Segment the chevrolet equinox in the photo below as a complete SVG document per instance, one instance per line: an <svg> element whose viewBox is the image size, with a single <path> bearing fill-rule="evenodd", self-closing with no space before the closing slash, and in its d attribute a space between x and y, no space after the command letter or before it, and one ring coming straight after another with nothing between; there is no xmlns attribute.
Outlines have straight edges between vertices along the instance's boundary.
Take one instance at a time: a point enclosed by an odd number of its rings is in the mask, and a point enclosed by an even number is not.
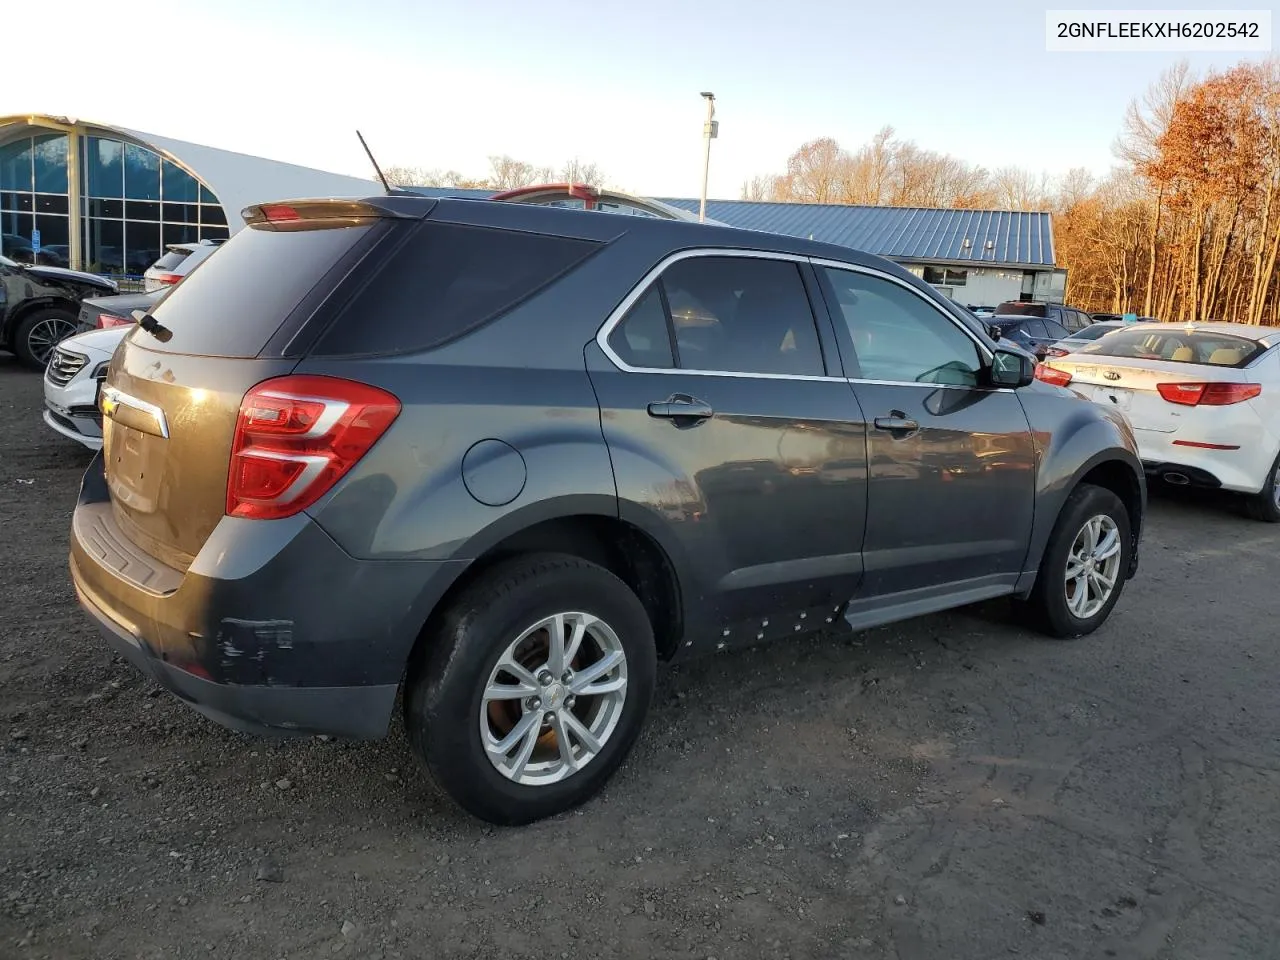
<svg viewBox="0 0 1280 960"><path fill-rule="evenodd" d="M704 224L514 204L393 194L364 200L292 200L245 209L245 227L136 325L113 355L103 387L104 447L86 472L72 524L70 567L79 598L113 649L199 712L241 731L375 738L386 734L400 693L409 738L434 779L468 812L496 823L524 823L563 811L595 795L630 751L648 713L658 663L822 629L841 619L856 630L1005 595L1048 635L1087 635L1106 620L1135 569L1147 488L1125 418L1037 378L1032 358L1001 349L974 318L896 264L838 246Z"/></svg>

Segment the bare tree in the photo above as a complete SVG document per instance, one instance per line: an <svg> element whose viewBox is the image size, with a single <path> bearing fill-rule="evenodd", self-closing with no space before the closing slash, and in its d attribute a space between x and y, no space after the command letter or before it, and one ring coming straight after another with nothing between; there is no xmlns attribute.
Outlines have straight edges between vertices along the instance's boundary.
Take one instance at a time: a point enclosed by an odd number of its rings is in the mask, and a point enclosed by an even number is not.
<svg viewBox="0 0 1280 960"><path fill-rule="evenodd" d="M490 156L489 160L491 169L489 183L496 192L508 191L540 182L538 169L528 162L518 160L506 155Z"/></svg>

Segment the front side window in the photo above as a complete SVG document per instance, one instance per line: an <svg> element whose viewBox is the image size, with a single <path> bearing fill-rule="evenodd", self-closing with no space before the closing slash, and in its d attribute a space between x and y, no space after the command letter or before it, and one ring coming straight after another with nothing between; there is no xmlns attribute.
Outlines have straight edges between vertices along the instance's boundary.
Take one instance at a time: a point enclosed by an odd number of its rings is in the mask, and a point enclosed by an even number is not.
<svg viewBox="0 0 1280 960"><path fill-rule="evenodd" d="M833 290L838 310L848 328L855 351L859 377L863 379L902 383L921 383L974 386L979 383L981 359L975 342L954 323L916 293L895 282L859 272L829 268L825 272Z"/></svg>

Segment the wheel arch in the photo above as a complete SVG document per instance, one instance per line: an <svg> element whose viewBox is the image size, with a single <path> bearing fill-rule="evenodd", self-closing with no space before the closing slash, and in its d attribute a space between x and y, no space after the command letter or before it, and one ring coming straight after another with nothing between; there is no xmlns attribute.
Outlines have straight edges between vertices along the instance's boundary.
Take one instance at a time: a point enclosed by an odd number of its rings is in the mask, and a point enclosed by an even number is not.
<svg viewBox="0 0 1280 960"><path fill-rule="evenodd" d="M3 338L6 343L12 344L14 333L18 325L31 313L42 309L55 308L62 308L73 314L78 315L80 306L79 302L68 297L48 295L31 298L24 301L11 311L5 322Z"/></svg>

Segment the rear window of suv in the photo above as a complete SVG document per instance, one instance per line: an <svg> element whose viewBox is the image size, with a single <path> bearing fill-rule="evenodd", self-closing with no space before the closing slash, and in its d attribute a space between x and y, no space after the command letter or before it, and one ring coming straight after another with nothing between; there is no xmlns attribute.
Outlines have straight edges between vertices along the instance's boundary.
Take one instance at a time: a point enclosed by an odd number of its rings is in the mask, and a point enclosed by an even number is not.
<svg viewBox="0 0 1280 960"><path fill-rule="evenodd" d="M1232 335L1207 332L1157 331L1134 329L1120 329L1083 348L1077 353L1120 358L1143 359L1226 367L1244 367L1265 350L1265 346L1256 341Z"/></svg>
<svg viewBox="0 0 1280 960"><path fill-rule="evenodd" d="M218 248L218 255L209 257L174 287L152 315L172 333L171 339L163 343L141 331L130 334L149 350L229 358L249 358L257 356L304 297L374 227L363 225L337 228L282 231L246 227Z"/></svg>
<svg viewBox="0 0 1280 960"><path fill-rule="evenodd" d="M153 265L153 269L171 271L188 258L191 252L183 249L172 249L167 252L158 260Z"/></svg>
<svg viewBox="0 0 1280 960"><path fill-rule="evenodd" d="M323 334L312 353L325 356L384 355L418 351L441 345L506 312L571 269L600 246L596 241L426 220L407 241L394 250L377 274L351 299L333 325Z"/></svg>
<svg viewBox="0 0 1280 960"><path fill-rule="evenodd" d="M1046 305L1039 303L1016 301L1008 301L1000 304L995 311L995 316L1027 316L1043 318L1048 315Z"/></svg>

